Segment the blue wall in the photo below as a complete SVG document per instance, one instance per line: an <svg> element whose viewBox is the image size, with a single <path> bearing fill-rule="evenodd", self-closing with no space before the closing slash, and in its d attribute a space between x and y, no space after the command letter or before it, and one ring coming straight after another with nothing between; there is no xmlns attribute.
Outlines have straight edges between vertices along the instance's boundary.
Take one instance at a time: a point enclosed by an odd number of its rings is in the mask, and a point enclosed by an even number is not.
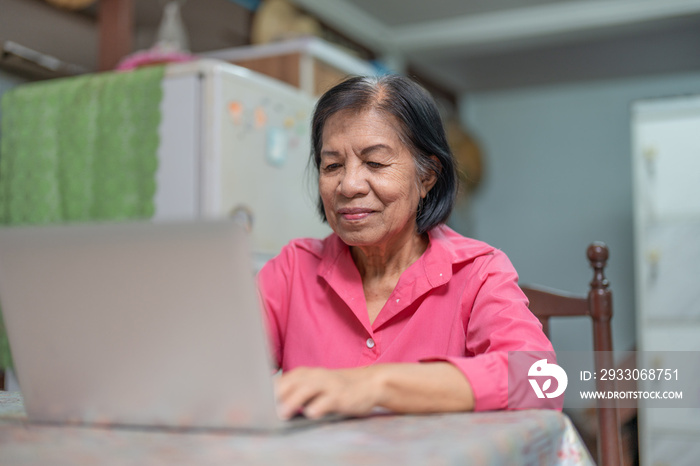
<svg viewBox="0 0 700 466"><path fill-rule="evenodd" d="M630 349L635 341L632 188L631 165L630 104L637 99L700 92L700 73L559 85L469 94L462 97L460 104L462 120L480 142L486 162L485 180L473 197L457 209L450 223L464 232L506 251L519 273L522 283L537 283L585 294L591 275L585 255L586 246L593 240L606 241L611 251L607 275L614 293L614 343L617 350ZM553 344L559 350L583 350L591 348L591 336L584 322L559 321L552 324Z"/></svg>

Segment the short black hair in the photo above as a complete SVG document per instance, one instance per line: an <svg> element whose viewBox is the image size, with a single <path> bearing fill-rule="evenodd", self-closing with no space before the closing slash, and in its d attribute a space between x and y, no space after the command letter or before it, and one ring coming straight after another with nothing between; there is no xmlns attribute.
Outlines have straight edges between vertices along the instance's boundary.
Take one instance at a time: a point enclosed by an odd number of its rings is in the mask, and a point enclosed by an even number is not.
<svg viewBox="0 0 700 466"><path fill-rule="evenodd" d="M359 76L349 78L325 92L316 104L312 120L312 139L311 158L318 174L320 170L323 131L326 123L331 116L343 110L359 111L376 109L396 119L400 125L399 138L407 146L413 157L419 174L422 179L429 171L434 171L438 180L423 200L419 203L416 220L417 232L422 234L442 223L446 222L450 215L454 206L458 187L454 158L448 144L446 134L436 103L427 90L410 78L393 74L376 77L367 77ZM319 195L318 204L318 211L323 221L327 221L322 201ZM430 156L436 156L437 161Z"/></svg>

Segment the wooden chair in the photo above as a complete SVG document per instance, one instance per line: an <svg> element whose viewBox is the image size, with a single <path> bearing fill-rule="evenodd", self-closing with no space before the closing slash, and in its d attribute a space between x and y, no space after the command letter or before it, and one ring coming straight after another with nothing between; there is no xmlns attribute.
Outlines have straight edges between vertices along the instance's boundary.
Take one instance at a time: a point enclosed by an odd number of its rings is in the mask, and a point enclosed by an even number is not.
<svg viewBox="0 0 700 466"><path fill-rule="evenodd" d="M587 298L576 296L556 290L535 286L520 286L530 300L530 309L541 321L545 334L549 337L549 317L590 316L593 322L593 348L595 352L595 371L600 374L602 368L614 368L612 354L612 335L610 322L612 317L612 297L604 271L609 254L607 246L599 241L588 246L587 257L594 272ZM622 464L621 448L622 442L617 405L614 400L599 400L597 402L598 431L597 435L598 465L603 466L616 466ZM614 382L602 381L599 376L596 380L596 389L600 391L614 390Z"/></svg>

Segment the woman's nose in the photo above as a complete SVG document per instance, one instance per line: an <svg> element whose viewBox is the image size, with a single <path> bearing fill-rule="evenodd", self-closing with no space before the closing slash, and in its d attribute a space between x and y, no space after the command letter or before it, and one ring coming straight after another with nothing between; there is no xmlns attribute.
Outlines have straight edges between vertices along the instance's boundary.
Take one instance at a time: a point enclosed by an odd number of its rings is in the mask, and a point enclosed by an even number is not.
<svg viewBox="0 0 700 466"><path fill-rule="evenodd" d="M339 190L340 194L347 198L351 198L360 195L366 195L369 191L369 184L361 165L356 166L349 164L345 168L343 175L340 181Z"/></svg>

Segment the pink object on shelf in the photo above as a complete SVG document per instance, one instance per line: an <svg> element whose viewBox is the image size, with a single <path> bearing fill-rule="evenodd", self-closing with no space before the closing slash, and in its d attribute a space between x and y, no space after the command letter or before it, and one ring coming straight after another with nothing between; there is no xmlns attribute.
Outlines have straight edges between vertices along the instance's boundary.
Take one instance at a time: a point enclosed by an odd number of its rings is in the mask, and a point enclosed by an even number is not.
<svg viewBox="0 0 700 466"><path fill-rule="evenodd" d="M146 50L138 51L125 57L117 66L115 70L124 71L131 70L145 66L169 63L185 62L193 60L198 57L187 53L175 51L167 51L156 48Z"/></svg>

